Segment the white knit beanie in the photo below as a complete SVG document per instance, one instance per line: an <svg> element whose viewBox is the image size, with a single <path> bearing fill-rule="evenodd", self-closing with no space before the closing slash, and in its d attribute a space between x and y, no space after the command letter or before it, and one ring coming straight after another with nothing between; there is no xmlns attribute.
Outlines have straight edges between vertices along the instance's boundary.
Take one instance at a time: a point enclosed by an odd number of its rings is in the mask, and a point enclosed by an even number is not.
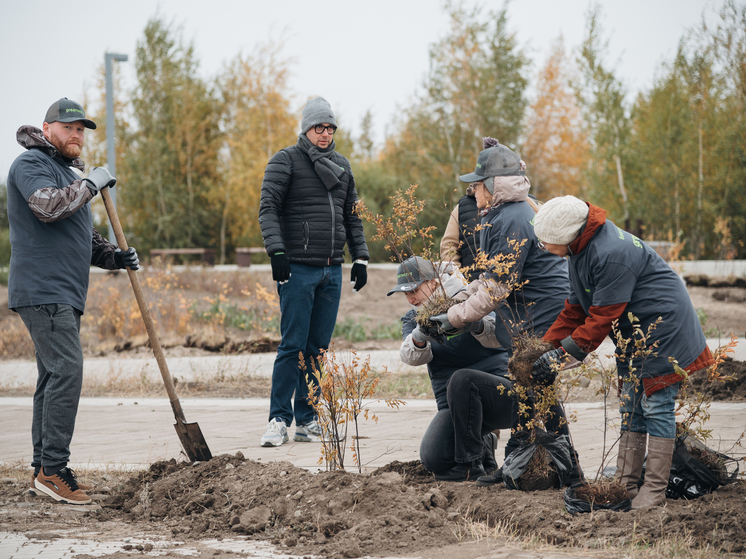
<svg viewBox="0 0 746 559"><path fill-rule="evenodd" d="M586 223L589 211L588 205L574 196L566 196L553 198L541 206L534 220L534 228L536 236L540 241L551 244L568 245L576 239L581 229Z"/></svg>

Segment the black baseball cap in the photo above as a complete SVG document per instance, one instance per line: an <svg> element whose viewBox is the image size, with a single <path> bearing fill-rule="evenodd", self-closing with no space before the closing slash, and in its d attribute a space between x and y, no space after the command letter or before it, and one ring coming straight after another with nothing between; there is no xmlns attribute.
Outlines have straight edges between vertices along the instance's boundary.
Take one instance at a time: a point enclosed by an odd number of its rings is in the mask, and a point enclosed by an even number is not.
<svg viewBox="0 0 746 559"><path fill-rule="evenodd" d="M437 278L436 272L434 266L430 261L418 256L413 256L401 263L398 268L397 273L397 285L386 294L389 296L396 292L410 292L418 288L423 282Z"/></svg>
<svg viewBox="0 0 746 559"><path fill-rule="evenodd" d="M51 105L46 114L44 122L50 123L53 122L60 122L67 123L71 122L82 121L86 128L93 129L97 128L96 124L91 120L86 118L85 112L82 106L78 103L67 98L62 98Z"/></svg>
<svg viewBox="0 0 746 559"><path fill-rule="evenodd" d="M502 144L484 150L479 154L474 173L459 176L460 181L468 183L482 181L486 178L498 176L525 176L525 171L520 170L520 156Z"/></svg>

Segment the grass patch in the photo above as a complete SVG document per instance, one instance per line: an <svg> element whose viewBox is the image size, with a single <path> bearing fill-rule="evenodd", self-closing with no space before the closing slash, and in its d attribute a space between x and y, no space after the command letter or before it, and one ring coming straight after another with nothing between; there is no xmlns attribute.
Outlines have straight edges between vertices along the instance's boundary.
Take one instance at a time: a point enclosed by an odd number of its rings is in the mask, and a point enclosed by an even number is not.
<svg viewBox="0 0 746 559"><path fill-rule="evenodd" d="M401 339L401 322L397 320L387 324L379 323L375 326L371 327L368 325L369 319L365 318L354 318L347 316L343 320L336 323L333 338L341 338L352 343L357 343L368 340L397 340Z"/></svg>

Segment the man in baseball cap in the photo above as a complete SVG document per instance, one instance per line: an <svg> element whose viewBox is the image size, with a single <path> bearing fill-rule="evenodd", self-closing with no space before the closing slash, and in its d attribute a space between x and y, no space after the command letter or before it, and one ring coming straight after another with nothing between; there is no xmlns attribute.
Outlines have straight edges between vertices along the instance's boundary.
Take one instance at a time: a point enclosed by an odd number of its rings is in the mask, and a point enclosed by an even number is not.
<svg viewBox="0 0 746 559"><path fill-rule="evenodd" d="M17 132L17 142L27 150L16 158L8 172L7 199L11 253L8 284L8 307L20 315L34 343L38 372L37 389L33 398L32 437L34 471L29 492L45 494L60 502L76 505L90 504L91 498L85 493L92 488L78 481L73 471L68 468L70 449L83 379L83 352L80 340L80 321L85 308L91 265L111 270L128 267L137 271L139 262L135 248L122 251L102 237L94 228L90 202L102 189L114 187L116 180L105 167L94 168L84 179L84 164L80 157L83 149L86 129L96 129L95 123L87 118L81 105L66 98L54 102L47 112L41 129L30 125L22 126Z"/></svg>

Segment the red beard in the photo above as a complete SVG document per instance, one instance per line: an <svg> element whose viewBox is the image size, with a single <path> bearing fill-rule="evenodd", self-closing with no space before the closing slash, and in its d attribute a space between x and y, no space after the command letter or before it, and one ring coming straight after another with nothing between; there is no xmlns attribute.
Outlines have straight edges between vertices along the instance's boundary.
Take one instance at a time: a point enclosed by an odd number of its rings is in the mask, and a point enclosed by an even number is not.
<svg viewBox="0 0 746 559"><path fill-rule="evenodd" d="M49 140L59 151L65 158L75 159L81 156L83 144L73 143L70 141L66 144L52 131L50 129L50 136Z"/></svg>

